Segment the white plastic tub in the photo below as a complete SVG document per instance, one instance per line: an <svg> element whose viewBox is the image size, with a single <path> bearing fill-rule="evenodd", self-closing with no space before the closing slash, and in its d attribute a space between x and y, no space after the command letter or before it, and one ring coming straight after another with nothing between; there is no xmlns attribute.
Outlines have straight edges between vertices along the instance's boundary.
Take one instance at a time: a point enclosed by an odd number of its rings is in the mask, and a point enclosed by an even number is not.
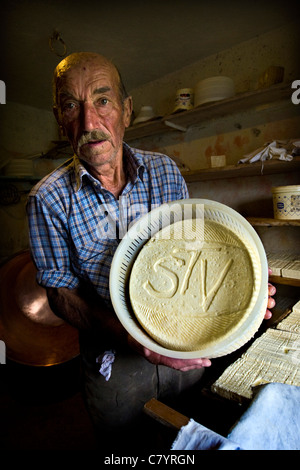
<svg viewBox="0 0 300 470"><path fill-rule="evenodd" d="M232 97L233 97L235 93L235 89L233 80L229 77L221 76L215 76L217 77L212 77L202 80L196 84L195 91L195 107L203 104L217 101Z"/></svg>
<svg viewBox="0 0 300 470"><path fill-rule="evenodd" d="M288 186L272 187L273 201L274 218L279 219L288 219L286 220L295 219L300 219L300 185L292 185Z"/></svg>

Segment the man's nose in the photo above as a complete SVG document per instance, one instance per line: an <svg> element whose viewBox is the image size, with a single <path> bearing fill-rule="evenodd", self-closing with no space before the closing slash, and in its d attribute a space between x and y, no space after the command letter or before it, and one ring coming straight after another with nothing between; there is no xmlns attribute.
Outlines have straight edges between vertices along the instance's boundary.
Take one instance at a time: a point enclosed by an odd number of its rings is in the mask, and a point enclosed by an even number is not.
<svg viewBox="0 0 300 470"><path fill-rule="evenodd" d="M81 123L84 131L91 131L99 127L99 116L93 104L91 103L83 103L81 113Z"/></svg>

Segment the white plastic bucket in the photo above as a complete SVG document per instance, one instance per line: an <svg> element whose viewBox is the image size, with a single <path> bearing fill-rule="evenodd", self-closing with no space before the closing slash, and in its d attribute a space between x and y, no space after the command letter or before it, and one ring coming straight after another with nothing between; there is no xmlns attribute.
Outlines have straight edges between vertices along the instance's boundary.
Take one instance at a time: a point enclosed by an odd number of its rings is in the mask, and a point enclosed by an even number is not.
<svg viewBox="0 0 300 470"><path fill-rule="evenodd" d="M292 185L288 186L272 187L273 201L274 218L279 219L288 219L286 220L295 219L300 219L300 185Z"/></svg>

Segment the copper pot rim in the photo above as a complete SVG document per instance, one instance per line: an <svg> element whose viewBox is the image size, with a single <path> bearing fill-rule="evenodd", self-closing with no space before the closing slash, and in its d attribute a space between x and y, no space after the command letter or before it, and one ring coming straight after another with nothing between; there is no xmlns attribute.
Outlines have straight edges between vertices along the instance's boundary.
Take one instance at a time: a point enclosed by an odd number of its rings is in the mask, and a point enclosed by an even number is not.
<svg viewBox="0 0 300 470"><path fill-rule="evenodd" d="M11 295L19 275L24 266L33 265L29 250L24 250L14 255L0 266L0 339L4 342L6 351L6 357L15 362L26 365L39 366L48 366L60 364L73 359L79 355L79 351L78 330L63 321L57 321L57 323L47 324L43 322L39 322L38 318L33 319L27 316L16 300L16 295ZM29 293L31 297L36 286L33 282L32 289ZM27 278L26 289L30 289ZM51 309L46 301L47 310ZM47 300L45 291L45 299Z"/></svg>

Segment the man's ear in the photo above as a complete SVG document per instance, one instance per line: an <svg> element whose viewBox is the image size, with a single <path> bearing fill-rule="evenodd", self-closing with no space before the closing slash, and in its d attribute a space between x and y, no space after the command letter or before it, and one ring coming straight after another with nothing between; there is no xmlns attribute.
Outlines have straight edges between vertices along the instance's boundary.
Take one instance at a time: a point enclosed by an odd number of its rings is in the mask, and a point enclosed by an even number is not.
<svg viewBox="0 0 300 470"><path fill-rule="evenodd" d="M133 103L132 98L133 97L129 96L125 98L124 103L124 124L126 128L130 126L132 110L133 110Z"/></svg>

